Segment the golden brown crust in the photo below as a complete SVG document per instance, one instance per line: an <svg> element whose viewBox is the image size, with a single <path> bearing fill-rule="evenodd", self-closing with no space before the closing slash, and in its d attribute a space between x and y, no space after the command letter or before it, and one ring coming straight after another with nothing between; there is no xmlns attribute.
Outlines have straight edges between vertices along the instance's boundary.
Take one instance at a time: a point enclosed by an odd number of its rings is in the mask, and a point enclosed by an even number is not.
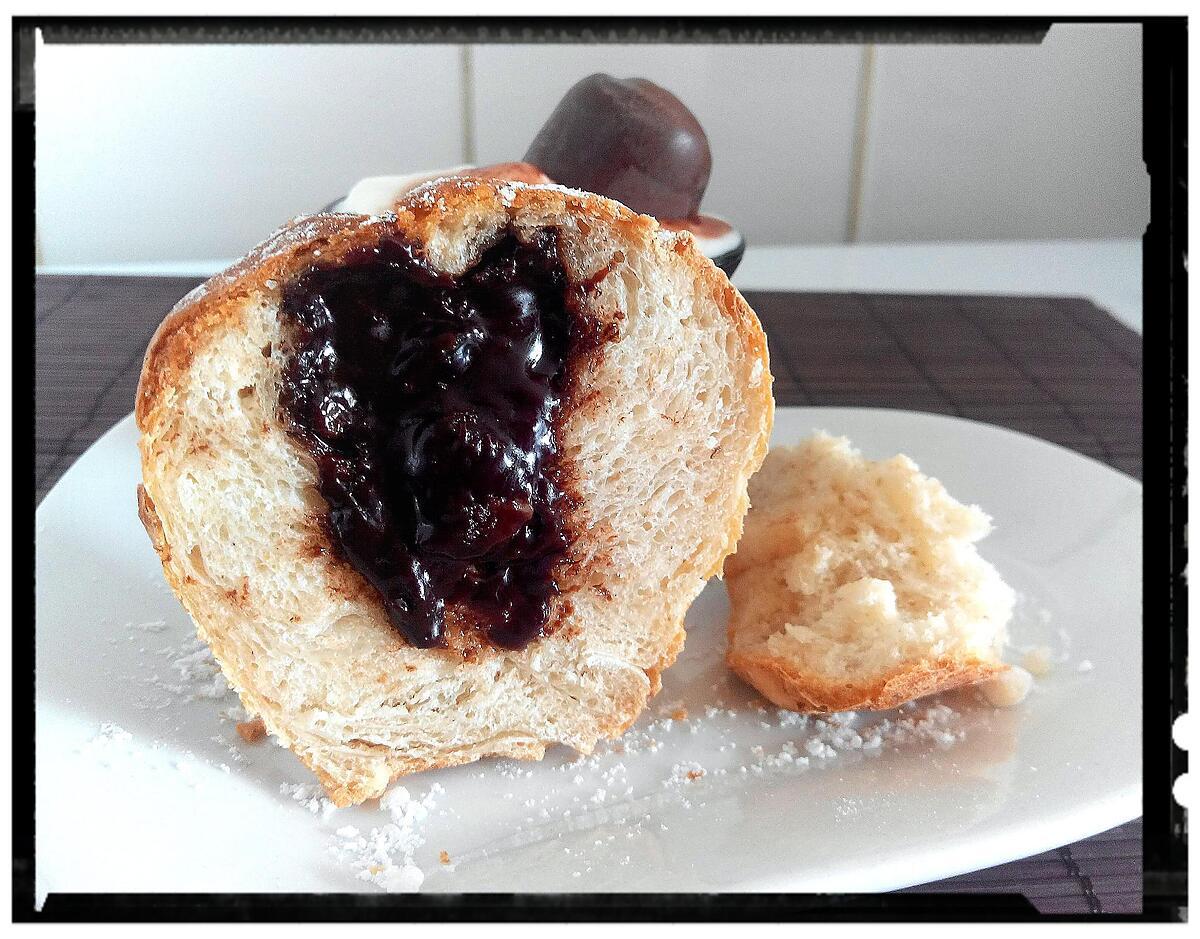
<svg viewBox="0 0 1200 939"><path fill-rule="evenodd" d="M836 683L825 681L814 675L798 671L785 659L761 653L736 652L731 649L727 654L727 663L733 671L778 707L799 712L820 713L860 710L889 710L911 700L980 681L1004 670L1007 666L997 663L946 655L932 661L924 661L900 667L872 681Z"/></svg>
<svg viewBox="0 0 1200 939"><path fill-rule="evenodd" d="M234 326L240 311L238 300L256 292L269 294L278 288L268 287L267 281L282 283L301 271L310 261L314 250L337 256L358 245L369 243L372 236L369 226L347 228L348 220L367 217L325 214L294 219L226 270L214 276L182 299L163 320L152 338L143 361L136 401L135 416L139 429L145 431L149 413L210 337Z"/></svg>
<svg viewBox="0 0 1200 939"><path fill-rule="evenodd" d="M390 235L424 243L432 236L443 216L467 208L481 212L507 210L494 184L484 179L449 178L419 188L395 206L395 216L370 216L330 213L297 217L250 251L246 256L187 295L170 311L154 334L145 355L138 388L135 414L139 429L144 430L148 413L176 375L182 373L208 337L235 324L230 321L239 308L236 300L255 293L272 295L319 257L321 263L335 262L353 249L371 245ZM729 281L699 252L685 252L681 243L693 240L686 232L674 236L677 249L687 260L699 284L719 294L718 306L737 322L738 332L752 353L761 358L769 378L763 385L760 403L769 407L768 426L773 412L766 339L753 311ZM615 202L590 194L549 186L526 186L521 188L523 203L546 215L585 212L610 223L629 238L645 237L657 227L652 219L638 215Z"/></svg>
<svg viewBox="0 0 1200 939"><path fill-rule="evenodd" d="M521 182L527 184L552 184L552 180L536 166L530 163L518 161L510 161L456 171L456 175L493 180Z"/></svg>
<svg viewBox="0 0 1200 939"><path fill-rule="evenodd" d="M153 501L143 485L139 483L136 490L139 517L150 539L154 549L164 564L170 562L170 547L166 540L161 521L157 515Z"/></svg>
<svg viewBox="0 0 1200 939"><path fill-rule="evenodd" d="M491 180L467 177L446 177L421 186L404 196L393 208L398 224L412 237L427 241L432 237L442 217L468 209L473 212L506 212L510 204L518 202L525 208L547 216L582 213L613 225L620 231L633 237L639 231L643 236L659 227L652 218L634 213L619 203L592 194L557 186L515 185L509 190L513 195L512 203L507 202L504 187Z"/></svg>
<svg viewBox="0 0 1200 939"><path fill-rule="evenodd" d="M422 186L396 205L393 217L328 213L295 218L222 273L215 275L180 301L159 326L148 347L140 376L135 413L139 429L145 430L146 417L176 376L184 371L206 338L234 325L231 320L239 308L237 300L258 292L269 296L319 258L321 263L334 262L356 248L372 245L389 235L424 243L434 234L442 217L466 209L480 213L508 211L495 184L485 179L455 177ZM586 193L549 186L522 186L519 190L523 205L545 215L584 212L608 222L630 238L645 237L657 227L652 219L636 214L617 203ZM721 294L720 305L738 322L739 333L766 363L766 339L748 304L710 262L696 251L686 255L700 283ZM675 239L692 239L684 232ZM764 396L771 399L768 381Z"/></svg>
<svg viewBox="0 0 1200 939"><path fill-rule="evenodd" d="M545 754L545 748L540 745L515 742L497 744L481 751L477 748L463 752L451 752L436 760L408 759L401 756L390 757L391 775L385 780L357 780L347 783L332 776L305 754L299 754L301 759L320 781L330 800L339 808L349 807L379 796L394 781L407 775L432 769L443 769L475 762L485 755L522 760L541 760Z"/></svg>

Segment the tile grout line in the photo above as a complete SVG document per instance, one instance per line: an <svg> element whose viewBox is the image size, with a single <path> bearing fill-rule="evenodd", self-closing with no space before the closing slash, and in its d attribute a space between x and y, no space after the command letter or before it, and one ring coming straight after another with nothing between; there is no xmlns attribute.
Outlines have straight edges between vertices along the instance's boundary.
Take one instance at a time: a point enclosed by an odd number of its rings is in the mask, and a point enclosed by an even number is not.
<svg viewBox="0 0 1200 939"><path fill-rule="evenodd" d="M870 110L874 77L875 47L872 43L863 46L862 53L854 130L852 139L851 168L845 243L854 244L858 238L862 201L862 193L865 170L866 150L870 119Z"/></svg>
<svg viewBox="0 0 1200 939"><path fill-rule="evenodd" d="M468 44L461 44L460 49L460 63L462 118L462 157L465 164L474 165L477 160L474 118L475 97L473 48Z"/></svg>

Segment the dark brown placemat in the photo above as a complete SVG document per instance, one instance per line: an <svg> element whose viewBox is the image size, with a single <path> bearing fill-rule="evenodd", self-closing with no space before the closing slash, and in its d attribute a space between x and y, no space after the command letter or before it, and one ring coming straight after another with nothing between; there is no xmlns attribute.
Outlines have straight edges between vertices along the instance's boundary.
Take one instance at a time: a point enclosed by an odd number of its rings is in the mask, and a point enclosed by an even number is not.
<svg viewBox="0 0 1200 939"><path fill-rule="evenodd" d="M1138 819L1083 841L1010 863L909 889L905 892L934 893L1019 893L1028 898L1039 911L1050 914L1075 914L1098 913L1133 914L1142 912L1143 880L1142 820Z"/></svg>
<svg viewBox="0 0 1200 939"><path fill-rule="evenodd" d="M769 336L777 404L900 408L956 415L1012 428L1076 450L1141 479L1141 338L1086 300L1069 298L932 296L751 292L746 294Z"/></svg>
<svg viewBox="0 0 1200 939"><path fill-rule="evenodd" d="M768 332L777 404L891 407L950 414L1001 425L1060 444L1142 478L1142 339L1086 300L1060 298L822 294L753 291L745 294ZM131 411L143 351L163 314L197 282L195 278L40 276L36 287L36 501L98 436ZM1013 892L1027 895L1040 910L1053 913L1140 912L1142 894L1142 829L1140 820L1055 851L913 889L928 892Z"/></svg>

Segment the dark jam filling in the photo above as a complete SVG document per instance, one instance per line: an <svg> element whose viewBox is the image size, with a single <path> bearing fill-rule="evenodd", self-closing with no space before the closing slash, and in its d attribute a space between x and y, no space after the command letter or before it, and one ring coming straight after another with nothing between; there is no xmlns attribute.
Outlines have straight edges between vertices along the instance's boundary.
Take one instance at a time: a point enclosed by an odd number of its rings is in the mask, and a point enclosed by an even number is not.
<svg viewBox="0 0 1200 939"><path fill-rule="evenodd" d="M559 399L571 335L571 318L565 302L568 285L553 232L543 230L527 245L509 233L460 278L433 273L410 246L395 239L351 254L334 267L313 267L283 292L282 311L294 343L279 397L295 435L317 461L320 490L329 507L327 528L346 559L378 590L392 623L411 644L422 647L446 646L446 602L468 600L485 637L500 647L519 649L545 633L555 587L552 568L565 556L564 497L554 482L556 444L551 422Z"/></svg>

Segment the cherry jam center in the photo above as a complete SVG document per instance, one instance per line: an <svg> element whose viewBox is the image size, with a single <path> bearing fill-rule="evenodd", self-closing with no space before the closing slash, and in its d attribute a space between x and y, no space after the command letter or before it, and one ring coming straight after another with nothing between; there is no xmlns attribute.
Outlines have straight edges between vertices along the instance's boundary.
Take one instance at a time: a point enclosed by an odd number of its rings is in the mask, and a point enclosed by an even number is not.
<svg viewBox="0 0 1200 939"><path fill-rule="evenodd" d="M354 252L332 266L314 266L284 289L281 313L292 341L279 399L292 433L317 463L320 491L328 505L325 527L342 556L378 591L392 623L411 644L422 647L446 646L446 604L466 601L477 629L496 646L517 649L545 634L556 586L553 569L566 556L565 498L556 481L557 448L553 426L572 340L572 320L565 302L569 285L553 232L544 229L526 243L509 232L468 271L456 279L432 271L412 246L393 237Z"/></svg>

